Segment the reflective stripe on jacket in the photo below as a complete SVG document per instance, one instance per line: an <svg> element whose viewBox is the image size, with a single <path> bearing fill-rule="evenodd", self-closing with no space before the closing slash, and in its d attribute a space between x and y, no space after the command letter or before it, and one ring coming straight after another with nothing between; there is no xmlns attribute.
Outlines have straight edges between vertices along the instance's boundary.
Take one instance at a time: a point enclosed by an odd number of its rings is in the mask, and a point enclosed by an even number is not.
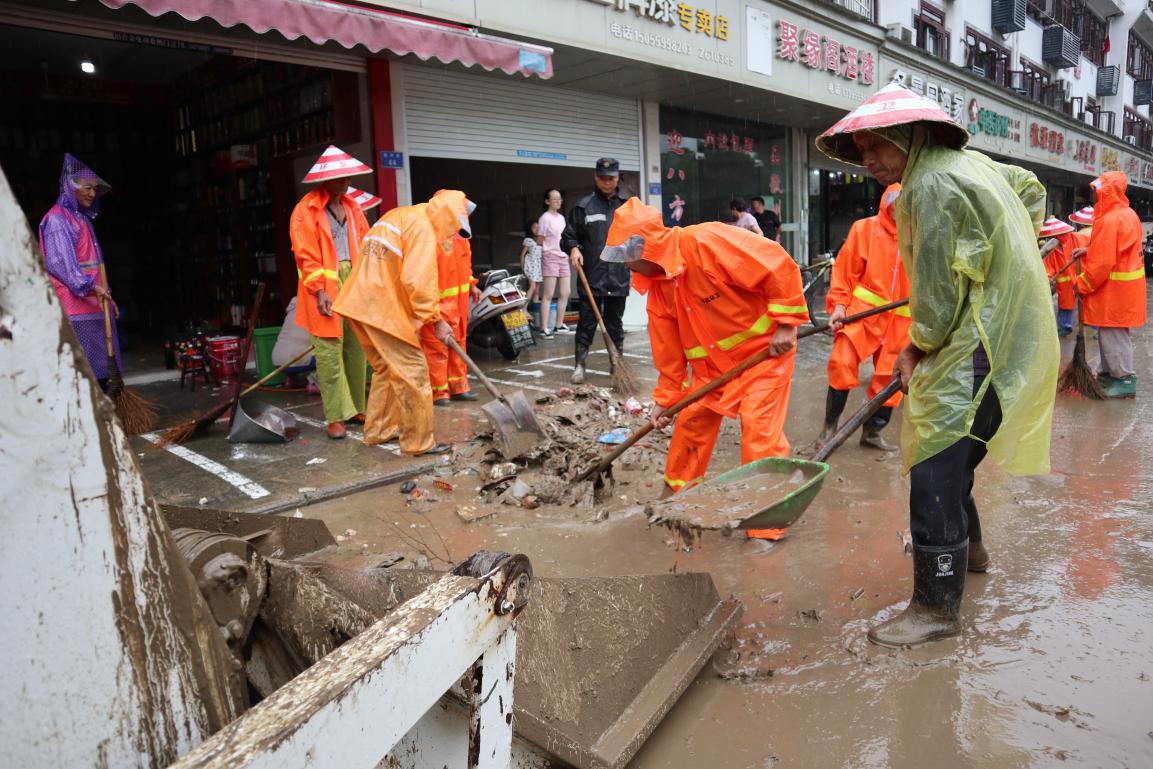
<svg viewBox="0 0 1153 769"><path fill-rule="evenodd" d="M316 294L323 288L331 299L335 300L341 288L338 271L339 264L326 209L329 197L323 189L317 187L305 195L294 208L290 221L290 236L299 278L296 322L311 334L323 338L338 338L342 336L342 324L339 316L322 316L317 307ZM349 252L355 269L362 239L368 231L368 224L363 212L350 196L343 195L342 202L348 224Z"/></svg>
<svg viewBox="0 0 1153 769"><path fill-rule="evenodd" d="M1079 273L1075 279L1076 290L1083 295L1083 312L1085 325L1108 327L1140 327L1146 322L1146 287L1142 247L1143 234L1140 219L1130 206L1126 195L1127 179L1123 172L1115 171L1103 174L1099 179L1091 238Z"/></svg>

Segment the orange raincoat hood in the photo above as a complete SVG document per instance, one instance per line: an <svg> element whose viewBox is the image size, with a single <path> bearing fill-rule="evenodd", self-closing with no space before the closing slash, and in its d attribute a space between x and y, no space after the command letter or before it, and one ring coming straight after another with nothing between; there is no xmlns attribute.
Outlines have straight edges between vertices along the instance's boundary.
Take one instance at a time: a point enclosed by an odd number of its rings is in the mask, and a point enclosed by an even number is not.
<svg viewBox="0 0 1153 769"><path fill-rule="evenodd" d="M428 202L426 211L427 215L433 226L438 242L443 244L463 229L471 232L468 223L470 203L465 194L457 190L439 190Z"/></svg>
<svg viewBox="0 0 1153 769"><path fill-rule="evenodd" d="M1103 174L1091 184L1097 192L1097 201L1094 205L1094 221L1098 220L1101 216L1119 208L1129 208L1129 202L1126 193L1128 183L1126 175L1119 171L1111 171Z"/></svg>
<svg viewBox="0 0 1153 769"><path fill-rule="evenodd" d="M641 236L644 240L643 260L658 264L666 272L666 279L674 276L683 270L683 260L676 245L681 228L677 227L671 228L665 227L659 210L642 202L636 197L629 199L616 210L606 241L606 246L620 245L633 236ZM634 288L643 295L657 278L650 278L634 272L632 282Z"/></svg>

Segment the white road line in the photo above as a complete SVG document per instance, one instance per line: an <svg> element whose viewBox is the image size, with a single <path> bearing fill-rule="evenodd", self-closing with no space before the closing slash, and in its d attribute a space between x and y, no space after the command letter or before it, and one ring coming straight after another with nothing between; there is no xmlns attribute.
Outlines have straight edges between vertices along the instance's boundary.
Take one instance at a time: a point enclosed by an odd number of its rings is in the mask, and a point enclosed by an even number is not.
<svg viewBox="0 0 1153 769"><path fill-rule="evenodd" d="M554 393L556 388L551 388L543 387L527 383L500 379L489 377L490 381L495 383L508 385L513 387L527 389L545 393Z"/></svg>
<svg viewBox="0 0 1153 769"><path fill-rule="evenodd" d="M547 364L540 364L547 367L571 371L573 367L570 365L549 363ZM586 373L607 376L611 376L610 372L586 368Z"/></svg>
<svg viewBox="0 0 1153 769"><path fill-rule="evenodd" d="M219 463L178 444L162 444L158 433L154 432L140 436L148 441L216 476L238 489L252 499L259 499L270 495L269 491L254 481L234 471Z"/></svg>
<svg viewBox="0 0 1153 769"><path fill-rule="evenodd" d="M326 422L297 414L295 417L297 421L320 429L327 430L327 424ZM384 444L376 444L376 447L387 451L395 455L399 456L401 452L399 446L392 444L386 443ZM346 428L346 436L360 442L364 443L364 438L363 433L357 430Z"/></svg>

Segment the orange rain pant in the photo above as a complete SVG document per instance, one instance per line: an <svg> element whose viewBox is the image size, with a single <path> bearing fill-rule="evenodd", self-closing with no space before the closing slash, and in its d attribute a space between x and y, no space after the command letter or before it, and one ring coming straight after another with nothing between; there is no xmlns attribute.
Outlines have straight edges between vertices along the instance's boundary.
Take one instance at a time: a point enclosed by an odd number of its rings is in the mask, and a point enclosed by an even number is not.
<svg viewBox="0 0 1153 769"><path fill-rule="evenodd" d="M676 419L667 459L665 481L675 492L696 486L702 481L709 464L724 416L709 408L710 397L706 398L686 408ZM758 388L754 386L742 399L739 406L742 442L741 463L745 464L763 458L789 456L790 445L783 431L792 379L784 378L783 383ZM746 534L751 538L779 539L783 537L783 529L749 529Z"/></svg>
<svg viewBox="0 0 1153 769"><path fill-rule="evenodd" d="M348 323L356 334L374 372L367 405L364 442L369 445L380 444L398 437L401 450L408 454L417 454L429 450L435 445L432 397L427 364L422 350L378 328L364 324L349 318Z"/></svg>
<svg viewBox="0 0 1153 769"><path fill-rule="evenodd" d="M463 360L435 337L433 326L427 325L421 328L420 342L427 361L433 400L443 400L453 395L469 392L470 386L467 380L467 367ZM467 330L467 319L445 319L452 326L454 335L462 347L466 344Z"/></svg>
<svg viewBox="0 0 1153 769"><path fill-rule="evenodd" d="M838 390L853 390L859 383L859 368L865 359L858 354L857 348L846 334L838 333L835 338L827 369L830 388ZM878 340L872 354L874 372L867 391L869 399L878 394L892 379L895 363L901 351ZM898 390L883 406L894 408L900 404L903 394Z"/></svg>

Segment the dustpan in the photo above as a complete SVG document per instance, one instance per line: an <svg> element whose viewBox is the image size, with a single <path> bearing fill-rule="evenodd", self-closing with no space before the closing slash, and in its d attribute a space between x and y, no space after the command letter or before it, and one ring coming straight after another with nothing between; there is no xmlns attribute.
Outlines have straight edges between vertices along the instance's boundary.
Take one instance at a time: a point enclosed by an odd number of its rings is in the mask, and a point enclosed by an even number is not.
<svg viewBox="0 0 1153 769"><path fill-rule="evenodd" d="M235 413L231 422L228 437L229 443L284 443L296 436L298 429L295 416L289 412L259 400L253 399L246 402L242 400L238 402Z"/></svg>

